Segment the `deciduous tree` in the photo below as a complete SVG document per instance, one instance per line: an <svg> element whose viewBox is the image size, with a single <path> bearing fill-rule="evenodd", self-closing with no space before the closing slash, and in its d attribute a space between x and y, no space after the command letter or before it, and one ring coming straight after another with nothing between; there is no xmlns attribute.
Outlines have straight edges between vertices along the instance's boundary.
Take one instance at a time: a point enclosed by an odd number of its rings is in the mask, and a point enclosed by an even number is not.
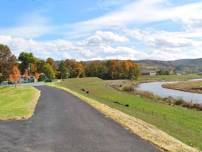
<svg viewBox="0 0 202 152"><path fill-rule="evenodd" d="M36 63L36 59L33 55L32 53L23 52L21 53L20 54L18 58L19 61L21 61L20 66L21 73L22 73L26 72L24 71L28 69L31 74L31 72L30 71L32 67L30 66L32 66Z"/></svg>
<svg viewBox="0 0 202 152"><path fill-rule="evenodd" d="M8 46L1 44L0 45L0 82L5 81L3 80L8 80L9 78L9 74L12 68L16 63L16 59L14 55L13 56Z"/></svg>
<svg viewBox="0 0 202 152"><path fill-rule="evenodd" d="M46 63L50 64L55 72L56 74L57 70L57 66L53 58L47 58Z"/></svg>
<svg viewBox="0 0 202 152"><path fill-rule="evenodd" d="M67 78L69 74L68 69L65 65L64 61L61 61L59 67L60 78L63 79Z"/></svg>
<svg viewBox="0 0 202 152"><path fill-rule="evenodd" d="M73 78L78 77L76 78L80 77L83 77L85 74L85 66L80 62L75 61L77 60L71 60L67 59L66 61L65 59L65 63L70 72L70 77Z"/></svg>
<svg viewBox="0 0 202 152"><path fill-rule="evenodd" d="M47 63L46 65L45 63L44 70L44 74L45 74L47 78L51 79L51 80L55 78L55 73L51 65Z"/></svg>
<svg viewBox="0 0 202 152"><path fill-rule="evenodd" d="M15 87L20 78L20 72L17 65L14 65L11 70L9 76L9 80L14 83L15 83Z"/></svg>

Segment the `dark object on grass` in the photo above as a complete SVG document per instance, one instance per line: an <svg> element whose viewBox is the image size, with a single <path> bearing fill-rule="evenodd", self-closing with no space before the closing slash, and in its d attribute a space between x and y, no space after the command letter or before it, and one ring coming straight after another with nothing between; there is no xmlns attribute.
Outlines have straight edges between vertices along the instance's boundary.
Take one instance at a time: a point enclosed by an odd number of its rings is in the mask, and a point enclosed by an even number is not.
<svg viewBox="0 0 202 152"><path fill-rule="evenodd" d="M85 92L85 89L83 88L82 87L81 91Z"/></svg>
<svg viewBox="0 0 202 152"><path fill-rule="evenodd" d="M116 101L114 102L113 103L121 105L126 107L130 107L129 106L128 104L124 104L126 105L120 103Z"/></svg>
<svg viewBox="0 0 202 152"><path fill-rule="evenodd" d="M87 94L89 94L89 91L86 91Z"/></svg>
<svg viewBox="0 0 202 152"><path fill-rule="evenodd" d="M118 102L116 101L113 103L117 104L122 105Z"/></svg>
<svg viewBox="0 0 202 152"><path fill-rule="evenodd" d="M179 99L173 102L175 103L173 104L177 105L181 105L185 102L184 101L183 99Z"/></svg>

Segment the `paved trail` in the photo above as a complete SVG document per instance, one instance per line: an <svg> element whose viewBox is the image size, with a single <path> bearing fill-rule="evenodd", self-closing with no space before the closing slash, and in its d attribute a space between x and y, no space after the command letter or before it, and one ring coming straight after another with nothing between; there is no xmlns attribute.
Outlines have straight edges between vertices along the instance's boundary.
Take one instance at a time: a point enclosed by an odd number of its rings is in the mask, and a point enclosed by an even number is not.
<svg viewBox="0 0 202 152"><path fill-rule="evenodd" d="M40 86L36 87L41 91L41 96L34 115L31 119L24 121L0 121L0 152L159 152L159 150L149 143L130 133L112 120L107 118L88 105L72 95L60 90L46 86Z"/></svg>

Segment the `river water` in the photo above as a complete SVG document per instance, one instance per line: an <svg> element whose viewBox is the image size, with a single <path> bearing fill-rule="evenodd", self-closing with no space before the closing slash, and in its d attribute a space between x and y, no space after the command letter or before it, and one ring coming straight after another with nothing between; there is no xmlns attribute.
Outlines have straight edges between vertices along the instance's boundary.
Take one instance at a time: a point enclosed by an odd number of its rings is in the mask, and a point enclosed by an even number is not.
<svg viewBox="0 0 202 152"><path fill-rule="evenodd" d="M198 103L202 103L202 94L196 93L186 92L170 89L164 88L163 89L162 84L169 83L174 83L172 82L150 82L148 83L141 83L136 89L143 91L146 91L151 92L155 95L157 95L161 97L172 97L176 99L182 99L188 102Z"/></svg>

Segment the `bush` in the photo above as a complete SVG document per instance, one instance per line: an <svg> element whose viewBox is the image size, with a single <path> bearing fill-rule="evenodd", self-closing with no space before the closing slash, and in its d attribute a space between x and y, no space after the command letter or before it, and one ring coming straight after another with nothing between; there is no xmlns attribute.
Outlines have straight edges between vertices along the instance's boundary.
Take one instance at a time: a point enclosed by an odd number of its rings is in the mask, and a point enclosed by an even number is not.
<svg viewBox="0 0 202 152"><path fill-rule="evenodd" d="M202 104L193 104L193 108L197 109L201 111L202 111Z"/></svg>
<svg viewBox="0 0 202 152"><path fill-rule="evenodd" d="M137 95L141 95L139 96L145 97L151 99L156 99L156 97L153 93L146 91L142 91L136 90L133 92Z"/></svg>
<svg viewBox="0 0 202 152"><path fill-rule="evenodd" d="M134 91L134 86L130 85L126 85L128 86L124 86L122 89L123 91L132 92Z"/></svg>
<svg viewBox="0 0 202 152"><path fill-rule="evenodd" d="M52 79L46 79L45 82L52 82Z"/></svg>
<svg viewBox="0 0 202 152"><path fill-rule="evenodd" d="M184 102L182 105L182 106L187 108L196 109L202 111L202 104L195 103L189 102Z"/></svg>
<svg viewBox="0 0 202 152"><path fill-rule="evenodd" d="M177 105L182 105L185 101L182 99L178 99L174 101L174 104Z"/></svg>
<svg viewBox="0 0 202 152"><path fill-rule="evenodd" d="M38 81L46 81L47 77L43 74L42 73L39 77Z"/></svg>

